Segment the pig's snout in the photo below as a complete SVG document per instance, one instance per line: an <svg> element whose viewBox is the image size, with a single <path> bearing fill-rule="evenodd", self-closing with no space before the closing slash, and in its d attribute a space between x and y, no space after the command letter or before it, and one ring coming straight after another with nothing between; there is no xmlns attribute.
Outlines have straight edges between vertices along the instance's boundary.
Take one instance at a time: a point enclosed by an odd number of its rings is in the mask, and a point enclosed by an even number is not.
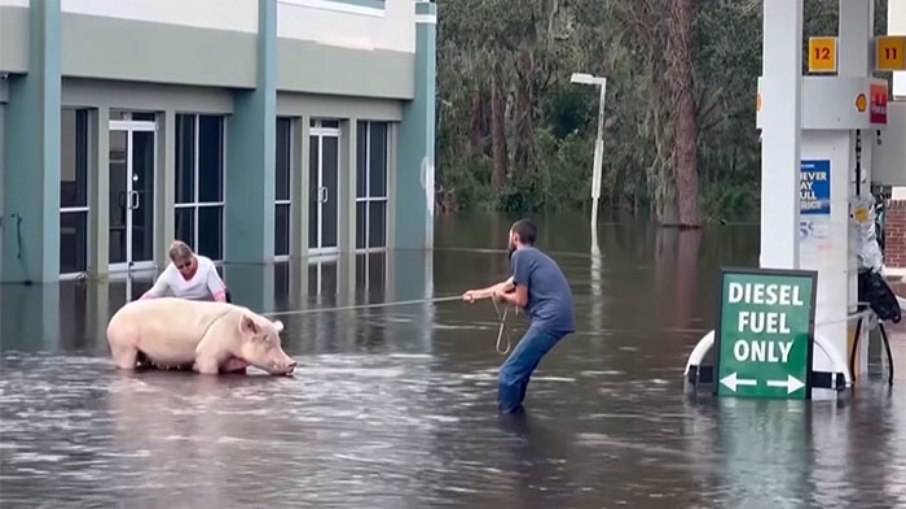
<svg viewBox="0 0 906 509"><path fill-rule="evenodd" d="M292 375L298 363L290 358L285 359L287 360L277 361L273 363L273 368L271 372L276 375Z"/></svg>

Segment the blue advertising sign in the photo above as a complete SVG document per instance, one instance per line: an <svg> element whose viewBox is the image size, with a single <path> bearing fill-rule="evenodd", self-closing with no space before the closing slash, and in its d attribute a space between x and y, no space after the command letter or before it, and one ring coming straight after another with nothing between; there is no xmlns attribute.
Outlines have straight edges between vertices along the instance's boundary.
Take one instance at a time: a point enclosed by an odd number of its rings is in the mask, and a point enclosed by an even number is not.
<svg viewBox="0 0 906 509"><path fill-rule="evenodd" d="M800 172L800 214L805 215L830 215L830 160L802 160Z"/></svg>

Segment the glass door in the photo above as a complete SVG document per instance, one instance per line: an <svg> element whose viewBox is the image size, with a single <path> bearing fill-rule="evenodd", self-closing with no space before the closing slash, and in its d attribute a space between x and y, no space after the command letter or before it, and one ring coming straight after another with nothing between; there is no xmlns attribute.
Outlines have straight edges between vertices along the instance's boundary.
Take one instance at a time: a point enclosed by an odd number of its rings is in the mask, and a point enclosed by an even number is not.
<svg viewBox="0 0 906 509"><path fill-rule="evenodd" d="M110 270L114 272L153 269L154 241L154 180L156 160L155 122L122 120L110 121L109 162L109 254Z"/></svg>
<svg viewBox="0 0 906 509"><path fill-rule="evenodd" d="M309 178L309 252L315 255L333 253L338 250L339 222L339 126L333 128L334 122L323 122L317 121L311 131L310 137Z"/></svg>

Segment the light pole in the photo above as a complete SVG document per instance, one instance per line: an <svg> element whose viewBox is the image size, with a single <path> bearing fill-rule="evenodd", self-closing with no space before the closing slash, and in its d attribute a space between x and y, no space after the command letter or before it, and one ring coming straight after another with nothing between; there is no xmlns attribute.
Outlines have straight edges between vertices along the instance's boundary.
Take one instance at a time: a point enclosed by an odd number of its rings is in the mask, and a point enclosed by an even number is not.
<svg viewBox="0 0 906 509"><path fill-rule="evenodd" d="M603 152L603 141L604 115L606 92L606 78L602 77L597 77L584 73L573 73L570 82L574 83L600 86L600 93L598 117L597 136L595 142L591 195L593 202L591 217L592 241L592 250L595 255L598 251L597 238L597 221L598 201L600 197L601 189L601 179Z"/></svg>

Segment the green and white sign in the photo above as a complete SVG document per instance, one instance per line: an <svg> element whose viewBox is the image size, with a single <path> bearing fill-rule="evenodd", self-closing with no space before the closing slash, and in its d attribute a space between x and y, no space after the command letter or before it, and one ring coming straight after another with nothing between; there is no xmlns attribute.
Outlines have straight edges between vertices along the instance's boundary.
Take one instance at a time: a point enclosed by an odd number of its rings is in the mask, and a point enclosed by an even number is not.
<svg viewBox="0 0 906 509"><path fill-rule="evenodd" d="M812 271L796 271L757 269L723 269L721 279L720 306L716 341L716 392L720 396L797 399L810 399L811 388L810 377L812 363L817 273Z"/></svg>

